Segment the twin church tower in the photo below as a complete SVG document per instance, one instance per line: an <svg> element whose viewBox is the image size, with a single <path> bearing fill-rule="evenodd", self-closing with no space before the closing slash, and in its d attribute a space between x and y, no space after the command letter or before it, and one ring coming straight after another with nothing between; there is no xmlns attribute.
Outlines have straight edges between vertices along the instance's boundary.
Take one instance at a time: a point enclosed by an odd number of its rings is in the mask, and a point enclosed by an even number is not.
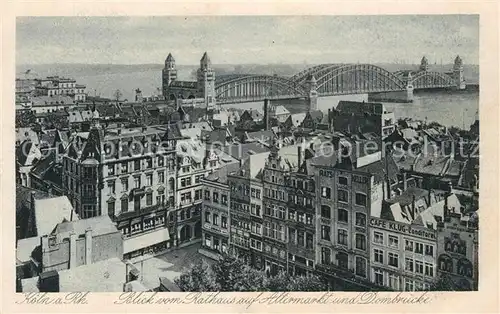
<svg viewBox="0 0 500 314"><path fill-rule="evenodd" d="M162 91L165 98L170 100L193 99L203 99L207 107L211 108L215 107L216 98L215 89L215 73L212 67L211 61L207 53L205 52L200 61L200 67L197 71L197 81L181 81L177 79L177 71L175 61L171 53L168 55L165 61L165 66L162 72Z"/></svg>

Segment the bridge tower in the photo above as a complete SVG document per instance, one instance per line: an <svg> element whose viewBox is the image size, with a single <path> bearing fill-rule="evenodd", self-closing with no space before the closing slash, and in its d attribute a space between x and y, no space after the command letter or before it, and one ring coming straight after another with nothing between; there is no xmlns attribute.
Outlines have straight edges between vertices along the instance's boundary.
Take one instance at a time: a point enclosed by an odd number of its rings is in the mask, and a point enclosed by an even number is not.
<svg viewBox="0 0 500 314"><path fill-rule="evenodd" d="M163 96L168 99L168 94L169 86L171 83L177 79L177 72L175 63L175 59L173 57L171 53L169 53L165 61L165 66L163 70L162 71L162 88Z"/></svg>
<svg viewBox="0 0 500 314"><path fill-rule="evenodd" d="M466 88L466 85L463 70L463 66L462 59L457 55L454 61L453 73L453 77L455 80L457 89L462 90Z"/></svg>
<svg viewBox="0 0 500 314"><path fill-rule="evenodd" d="M422 71L428 71L429 67L427 58L424 55L423 58L422 57L421 62L419 70Z"/></svg>
<svg viewBox="0 0 500 314"><path fill-rule="evenodd" d="M215 82L215 73L212 67L211 61L206 51L202 57L200 61L200 67L197 72L197 83L198 97L204 98L207 109L214 109L216 104Z"/></svg>
<svg viewBox="0 0 500 314"><path fill-rule="evenodd" d="M406 94L406 99L408 102L412 102L413 100L413 92L414 88L413 84L413 80L412 75L410 70L407 75L406 81L407 81L406 87L406 91L407 95Z"/></svg>
<svg viewBox="0 0 500 314"><path fill-rule="evenodd" d="M317 83L316 79L314 75L310 75L307 81L308 93L307 97L308 105L308 111L313 111L318 109L317 106L317 100L318 96L317 89Z"/></svg>

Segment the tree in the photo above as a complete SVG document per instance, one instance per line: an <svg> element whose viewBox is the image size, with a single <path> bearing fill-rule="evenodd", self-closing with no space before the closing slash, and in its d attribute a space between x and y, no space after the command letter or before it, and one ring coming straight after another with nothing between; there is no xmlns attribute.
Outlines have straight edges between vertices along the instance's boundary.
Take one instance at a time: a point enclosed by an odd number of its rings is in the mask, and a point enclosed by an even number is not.
<svg viewBox="0 0 500 314"><path fill-rule="evenodd" d="M113 95L116 102L118 103L122 97L123 95L122 93L118 88L114 93Z"/></svg>
<svg viewBox="0 0 500 314"><path fill-rule="evenodd" d="M196 264L182 274L175 281L181 290L187 292L210 291L281 291L326 291L327 287L318 276L293 276L283 272L275 276L268 277L264 272L253 268L245 264L242 260L229 256L225 256L210 267L201 263Z"/></svg>
<svg viewBox="0 0 500 314"><path fill-rule="evenodd" d="M188 271L181 274L180 277L174 280L175 284L183 291L188 292L194 291L205 292L218 291L218 286L216 285L215 278L209 268L206 264L200 261L192 266Z"/></svg>

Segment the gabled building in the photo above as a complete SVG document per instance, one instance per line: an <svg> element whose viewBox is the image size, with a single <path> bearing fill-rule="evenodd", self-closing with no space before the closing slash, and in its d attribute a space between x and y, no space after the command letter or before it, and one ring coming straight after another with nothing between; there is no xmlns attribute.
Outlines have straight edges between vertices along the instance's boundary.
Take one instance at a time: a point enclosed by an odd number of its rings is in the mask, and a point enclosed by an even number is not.
<svg viewBox="0 0 500 314"><path fill-rule="evenodd" d="M169 222L167 218L175 213L175 191L166 183L176 179L177 170L176 153L176 143L182 137L176 124L163 126L122 129L111 129L93 128L87 133L78 133L74 136L63 157L63 187L81 219L85 219L98 216L110 216L124 236L124 254L127 259L165 249L173 245L174 234L173 219Z"/></svg>
<svg viewBox="0 0 500 314"><path fill-rule="evenodd" d="M333 127L335 132L336 131L348 133L362 133L373 132L382 138L382 139L389 135L395 130L396 124L394 113L387 110L382 103L359 102L349 101L340 101L336 108L332 110Z"/></svg>
<svg viewBox="0 0 500 314"><path fill-rule="evenodd" d="M204 254L216 259L223 254L228 254L229 252L231 218L230 197L230 191L228 179L228 174L235 172L239 169L239 163L235 159L234 162L229 163L209 174L200 180L204 189L203 196L201 221L202 225L202 249L200 253Z"/></svg>

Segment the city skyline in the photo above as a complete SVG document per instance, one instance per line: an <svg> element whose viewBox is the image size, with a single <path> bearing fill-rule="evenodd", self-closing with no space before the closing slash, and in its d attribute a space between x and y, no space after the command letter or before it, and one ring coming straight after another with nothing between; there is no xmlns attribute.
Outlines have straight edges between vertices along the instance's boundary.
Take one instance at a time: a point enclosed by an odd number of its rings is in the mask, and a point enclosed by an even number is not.
<svg viewBox="0 0 500 314"><path fill-rule="evenodd" d="M54 63L97 64L160 64L171 51L179 65L196 65L202 51L208 51L214 64L250 64L353 63L418 63L424 54L431 63L451 64L455 55L460 55L466 64L479 64L479 15L400 15L396 16L298 16L165 17L23 17L17 19L16 42L16 64L47 64Z"/></svg>

